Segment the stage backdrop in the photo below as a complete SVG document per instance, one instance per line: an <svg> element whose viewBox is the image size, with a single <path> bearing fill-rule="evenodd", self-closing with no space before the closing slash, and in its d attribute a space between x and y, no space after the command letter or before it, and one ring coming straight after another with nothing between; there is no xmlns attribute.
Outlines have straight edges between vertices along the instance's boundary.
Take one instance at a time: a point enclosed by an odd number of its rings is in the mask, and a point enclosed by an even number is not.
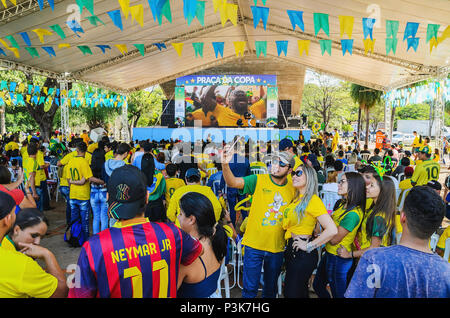
<svg viewBox="0 0 450 318"><path fill-rule="evenodd" d="M203 127L255 127L258 122L267 120L269 126L277 125L278 103L277 79L275 75L193 75L178 78L176 82L175 107L175 122L184 122L186 126L193 126L195 120L200 121ZM269 110L267 104L271 106Z"/></svg>

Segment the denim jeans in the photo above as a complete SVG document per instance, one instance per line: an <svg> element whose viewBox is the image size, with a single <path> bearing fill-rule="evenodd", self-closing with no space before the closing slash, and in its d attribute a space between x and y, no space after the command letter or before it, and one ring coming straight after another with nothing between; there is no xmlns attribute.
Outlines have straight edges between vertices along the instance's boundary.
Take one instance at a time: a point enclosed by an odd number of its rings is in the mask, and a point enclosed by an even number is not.
<svg viewBox="0 0 450 318"><path fill-rule="evenodd" d="M259 284L261 276L262 267L264 266L264 272L263 281L264 283L262 297L265 298L275 298L277 291L277 284L283 262L283 252L275 253L254 249L245 245L245 251L243 259L243 285L242 298L254 298L257 296Z"/></svg>
<svg viewBox="0 0 450 318"><path fill-rule="evenodd" d="M36 208L43 212L42 194L42 189L40 187L36 186L35 187L37 196L39 197L39 200L36 200ZM30 186L29 191L32 192L32 188Z"/></svg>
<svg viewBox="0 0 450 318"><path fill-rule="evenodd" d="M81 218L82 229L83 229L85 239L86 241L89 237L89 219L90 215L89 213L90 209L89 200L82 200L70 199L71 213L71 220L72 222L80 218Z"/></svg>
<svg viewBox="0 0 450 318"><path fill-rule="evenodd" d="M71 216L70 199L70 187L68 186L60 186L59 188L60 192L65 199L66 201L66 224L69 225L71 220Z"/></svg>
<svg viewBox="0 0 450 318"><path fill-rule="evenodd" d="M106 200L107 188L99 188L91 185L91 194L90 203L92 208L93 216L93 234L96 234L108 228L109 226L108 209L107 198Z"/></svg>
<svg viewBox="0 0 450 318"><path fill-rule="evenodd" d="M325 252L324 256L321 260L317 270L316 276L314 280L313 287L319 298L331 298L326 288L327 283L329 283L333 298L343 298L348 284L347 276L353 264L353 259L349 258L349 259L344 258Z"/></svg>
<svg viewBox="0 0 450 318"><path fill-rule="evenodd" d="M42 205L43 210L45 210L49 209L50 205L50 197L49 197L47 181L45 180L46 181L41 181L40 186L41 190L40 200L42 201L41 205Z"/></svg>

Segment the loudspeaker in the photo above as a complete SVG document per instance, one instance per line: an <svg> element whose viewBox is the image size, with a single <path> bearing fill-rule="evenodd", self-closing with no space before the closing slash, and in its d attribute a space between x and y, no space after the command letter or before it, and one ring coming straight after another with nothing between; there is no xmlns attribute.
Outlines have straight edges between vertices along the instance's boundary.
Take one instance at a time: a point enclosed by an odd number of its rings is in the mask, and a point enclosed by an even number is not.
<svg viewBox="0 0 450 318"><path fill-rule="evenodd" d="M170 104L168 100L163 100L163 109L164 111L161 117L161 126L167 126L174 125L175 121L175 101L171 99Z"/></svg>
<svg viewBox="0 0 450 318"><path fill-rule="evenodd" d="M286 118L291 116L292 110L292 101L290 100L280 100L280 105L282 109L283 110L279 109L279 114L283 115L283 112L286 117Z"/></svg>

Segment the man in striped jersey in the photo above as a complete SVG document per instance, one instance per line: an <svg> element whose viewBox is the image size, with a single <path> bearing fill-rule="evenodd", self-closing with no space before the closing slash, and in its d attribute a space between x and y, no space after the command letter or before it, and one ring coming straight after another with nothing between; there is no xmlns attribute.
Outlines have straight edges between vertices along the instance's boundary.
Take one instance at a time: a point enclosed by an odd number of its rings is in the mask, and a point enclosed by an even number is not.
<svg viewBox="0 0 450 318"><path fill-rule="evenodd" d="M178 275L180 264L189 265L202 253L202 247L200 243L171 223L157 223L151 222L143 216L147 201L146 176L137 168L129 164L114 170L108 182L108 191L109 217L118 220L113 227L105 230L91 237L82 247L78 261L77 271L69 294L69 298L137 298L148 297L157 298L176 297Z"/></svg>

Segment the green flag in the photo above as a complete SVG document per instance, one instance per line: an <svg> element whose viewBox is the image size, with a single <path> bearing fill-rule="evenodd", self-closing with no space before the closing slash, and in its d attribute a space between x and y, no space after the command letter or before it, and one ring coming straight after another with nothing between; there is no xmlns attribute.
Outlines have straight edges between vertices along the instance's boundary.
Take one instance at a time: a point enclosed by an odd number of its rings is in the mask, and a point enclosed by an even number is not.
<svg viewBox="0 0 450 318"><path fill-rule="evenodd" d="M392 51L395 56L396 52L396 46L397 48L398 39L396 38L386 38L386 55L388 55L392 49Z"/></svg>
<svg viewBox="0 0 450 318"><path fill-rule="evenodd" d="M139 51L142 56L146 55L145 54L145 45L143 44L133 44Z"/></svg>
<svg viewBox="0 0 450 318"><path fill-rule="evenodd" d="M95 15L93 15L89 17L86 17L92 25L97 26L98 21L99 22L104 25L106 24Z"/></svg>
<svg viewBox="0 0 450 318"><path fill-rule="evenodd" d="M88 46L77 46L83 54L83 55L87 54L91 54L91 55L93 54L91 50Z"/></svg>
<svg viewBox="0 0 450 318"><path fill-rule="evenodd" d="M257 57L259 58L261 54L261 53L265 55L263 56L266 57L267 55L267 41L255 41L255 45Z"/></svg>
<svg viewBox="0 0 450 318"><path fill-rule="evenodd" d="M326 50L331 57L331 51L332 41L330 40L319 40L321 51L321 53L323 56Z"/></svg>
<svg viewBox="0 0 450 318"><path fill-rule="evenodd" d="M329 37L329 16L328 14L320 13L313 13L314 19L314 23L315 35L317 36L321 28Z"/></svg>
<svg viewBox="0 0 450 318"><path fill-rule="evenodd" d="M9 35L5 37L11 42L12 47L19 49L20 49L20 48L17 42L12 35Z"/></svg>
<svg viewBox="0 0 450 318"><path fill-rule="evenodd" d="M387 20L386 21L386 34L387 38L396 38L397 36L398 31L399 27L399 21Z"/></svg>
<svg viewBox="0 0 450 318"><path fill-rule="evenodd" d="M39 55L37 49L33 47L25 47L25 48L29 53L31 56L32 57L39 57Z"/></svg>
<svg viewBox="0 0 450 318"><path fill-rule="evenodd" d="M203 56L203 51L204 43L202 42L195 42L197 43L192 43L192 44L194 48L196 58L199 54L202 58Z"/></svg>
<svg viewBox="0 0 450 318"><path fill-rule="evenodd" d="M64 32L60 26L61 25L55 24L56 25L52 25L49 27L63 39L67 38L66 37L65 33Z"/></svg>
<svg viewBox="0 0 450 318"><path fill-rule="evenodd" d="M438 35L438 31L440 27L440 25L438 24L428 24L427 30L426 43L428 43L433 37L437 40Z"/></svg>

